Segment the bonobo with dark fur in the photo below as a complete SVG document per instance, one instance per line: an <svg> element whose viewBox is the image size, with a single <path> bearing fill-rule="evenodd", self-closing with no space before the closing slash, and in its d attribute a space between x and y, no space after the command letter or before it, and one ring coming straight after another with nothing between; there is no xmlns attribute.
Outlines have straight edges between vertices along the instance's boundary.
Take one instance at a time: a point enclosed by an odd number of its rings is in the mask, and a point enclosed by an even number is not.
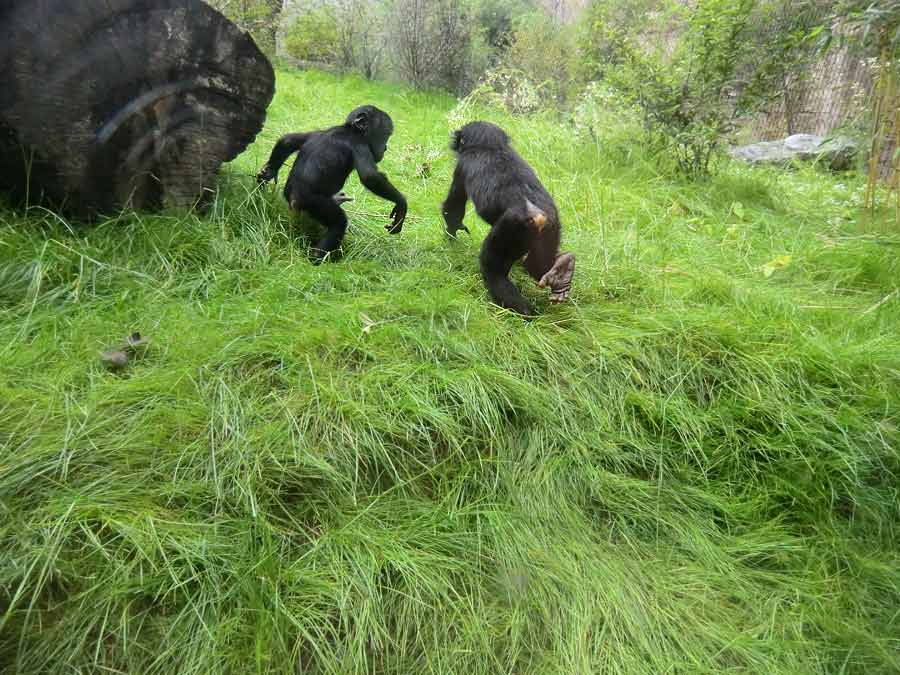
<svg viewBox="0 0 900 675"><path fill-rule="evenodd" d="M313 259L320 260L340 246L347 227L347 218L340 204L353 199L340 192L351 170L356 170L362 184L373 193L395 204L391 214L392 222L384 227L390 234L400 233L407 213L407 200L377 168L387 149L387 142L393 131L393 122L388 114L370 104L356 108L349 114L344 124L324 130L284 135L276 144L269 159L256 176L259 183L277 179L278 170L292 153L299 152L284 188L285 198L293 210L307 212L327 229L313 251Z"/></svg>
<svg viewBox="0 0 900 675"><path fill-rule="evenodd" d="M470 231L462 223L467 199L471 199L479 216L492 226L483 244L480 257L482 276L494 302L524 315L532 314L529 304L508 276L513 263L524 256L524 267L541 287L549 287L551 302L563 302L568 296L574 271L574 254L558 252L561 230L558 212L555 203L532 169L512 148L507 135L499 126L476 120L454 132L451 147L457 154L457 162L448 196L442 205L447 233L455 237L458 230Z"/></svg>

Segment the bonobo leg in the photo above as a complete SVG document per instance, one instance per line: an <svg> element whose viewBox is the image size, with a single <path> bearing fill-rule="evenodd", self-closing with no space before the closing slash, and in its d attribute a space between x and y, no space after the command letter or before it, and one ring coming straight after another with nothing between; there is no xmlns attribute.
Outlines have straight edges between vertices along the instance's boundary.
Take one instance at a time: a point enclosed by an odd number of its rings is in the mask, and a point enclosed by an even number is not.
<svg viewBox="0 0 900 675"><path fill-rule="evenodd" d="M546 213L533 204L533 203L526 199L525 202L525 211L528 218L528 225L535 230L537 234L542 234L547 222L547 218Z"/></svg>
<svg viewBox="0 0 900 675"><path fill-rule="evenodd" d="M571 290L571 285L575 267L575 255L567 252L556 255L557 240L540 237L534 237L527 256L524 261L525 268L541 288L547 287L550 291L550 300L554 303L561 303L567 299Z"/></svg>
<svg viewBox="0 0 900 675"><path fill-rule="evenodd" d="M325 197L320 195L305 195L300 199L295 198L291 200L291 206L298 210L305 210L314 218L326 228L322 237L310 253L314 261L319 262L328 254L333 252L340 246L347 228L347 217L340 205L340 198L341 192L337 195Z"/></svg>
<svg viewBox="0 0 900 675"><path fill-rule="evenodd" d="M454 238L460 229L469 232L468 228L462 223L465 212L467 197L464 180L461 172L457 166L453 178L449 192L447 197L443 203L442 210L446 226L446 232Z"/></svg>
<svg viewBox="0 0 900 675"><path fill-rule="evenodd" d="M532 204L526 201L526 211L529 216L529 225L532 229L532 235L528 253L524 261L525 268L540 287L549 287L551 302L560 303L568 298L574 273L575 257L570 253L557 254L559 242L559 228L545 229L546 219L543 213Z"/></svg>
<svg viewBox="0 0 900 675"><path fill-rule="evenodd" d="M533 315L530 305L510 279L508 275L513 263L523 256L527 249L526 216L521 209L508 209L500 219L495 223L485 239L481 250L480 259L482 276L494 303L523 315Z"/></svg>

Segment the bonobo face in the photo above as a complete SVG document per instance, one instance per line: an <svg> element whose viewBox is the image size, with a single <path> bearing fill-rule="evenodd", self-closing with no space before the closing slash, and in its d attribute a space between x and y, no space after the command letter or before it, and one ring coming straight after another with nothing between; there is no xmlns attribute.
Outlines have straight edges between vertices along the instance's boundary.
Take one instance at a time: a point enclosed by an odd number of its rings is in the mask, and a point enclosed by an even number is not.
<svg viewBox="0 0 900 675"><path fill-rule="evenodd" d="M387 150L388 140L392 134L393 130L392 119L385 113L377 110L372 119L372 123L369 133L369 144L374 156L376 162L380 162L383 158Z"/></svg>
<svg viewBox="0 0 900 675"><path fill-rule="evenodd" d="M373 137L370 141L370 149L371 149L376 163L380 162L383 159L387 149L387 145L389 134L378 137Z"/></svg>
<svg viewBox="0 0 900 675"><path fill-rule="evenodd" d="M468 148L478 147L483 148L493 148L498 149L509 145L509 136L498 126L489 122L475 121L467 124L453 132L450 146L453 151L458 153Z"/></svg>
<svg viewBox="0 0 900 675"><path fill-rule="evenodd" d="M386 153L388 140L393 131L393 124L389 115L385 112L372 105L365 105L353 110L347 118L347 123L359 133L365 137L376 163L381 161Z"/></svg>

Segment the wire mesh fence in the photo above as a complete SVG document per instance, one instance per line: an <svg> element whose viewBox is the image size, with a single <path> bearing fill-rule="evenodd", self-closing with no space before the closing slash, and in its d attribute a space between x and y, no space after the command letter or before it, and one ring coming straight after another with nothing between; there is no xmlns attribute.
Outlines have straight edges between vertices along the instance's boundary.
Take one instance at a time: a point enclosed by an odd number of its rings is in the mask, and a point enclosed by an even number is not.
<svg viewBox="0 0 900 675"><path fill-rule="evenodd" d="M876 58L858 53L846 44L834 47L799 71L785 78L782 91L774 104L763 113L755 116L745 124L745 133L754 141L775 140L796 133L805 133L826 136L846 133L852 135L865 135L871 132L873 122L871 115L878 62ZM887 178L896 168L897 134L894 127L897 117L888 113L881 128L882 141L871 146L877 148L879 175ZM824 8L818 18L824 21L828 20L828 12ZM900 104L899 99L887 108L896 109ZM842 27L834 26L834 33L840 35Z"/></svg>

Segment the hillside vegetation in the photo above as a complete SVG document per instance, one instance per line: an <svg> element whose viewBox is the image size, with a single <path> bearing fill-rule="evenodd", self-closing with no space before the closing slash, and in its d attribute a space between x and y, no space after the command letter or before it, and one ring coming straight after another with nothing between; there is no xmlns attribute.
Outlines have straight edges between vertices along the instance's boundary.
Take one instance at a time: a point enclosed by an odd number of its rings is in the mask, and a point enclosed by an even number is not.
<svg viewBox="0 0 900 675"><path fill-rule="evenodd" d="M92 226L78 225L40 208L0 210L0 668L11 673L541 673L894 673L900 671L900 430L900 235L861 213L862 180L807 168L790 172L725 166L706 182L690 183L658 173L634 130L611 115L592 138L553 116L512 118L491 110L455 110L455 100L349 77L281 72L265 132L225 173L210 214L121 214ZM564 248L579 256L571 303L557 307L518 270L515 279L542 314L529 322L489 304L476 264L485 227L469 209L470 235L447 241L438 209L453 171L447 136L459 117L483 117L503 125L557 200L564 223ZM278 190L257 189L252 177L281 133L335 124L360 103L373 103L393 114L396 130L382 167L410 201L410 216L400 237L383 232L390 206L351 181L350 227L340 263L311 266L306 259L310 222L294 223ZM106 371L97 355L135 330L151 340L146 354L120 373Z"/></svg>

